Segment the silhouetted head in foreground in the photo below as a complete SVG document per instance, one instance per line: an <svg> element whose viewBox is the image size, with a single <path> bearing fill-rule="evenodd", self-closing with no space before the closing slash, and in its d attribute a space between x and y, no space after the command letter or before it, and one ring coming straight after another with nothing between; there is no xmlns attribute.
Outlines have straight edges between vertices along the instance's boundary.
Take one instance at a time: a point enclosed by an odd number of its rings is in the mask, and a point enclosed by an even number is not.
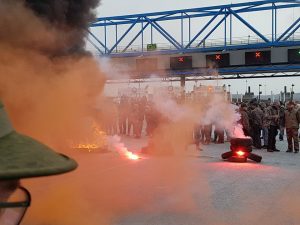
<svg viewBox="0 0 300 225"><path fill-rule="evenodd" d="M11 124L3 104L0 101L0 225L6 225L19 224L21 221L31 200L29 191L21 186L20 179L60 174L73 170L77 167L77 163L73 160L64 155L57 153L43 144L31 138L21 134L15 131Z"/></svg>

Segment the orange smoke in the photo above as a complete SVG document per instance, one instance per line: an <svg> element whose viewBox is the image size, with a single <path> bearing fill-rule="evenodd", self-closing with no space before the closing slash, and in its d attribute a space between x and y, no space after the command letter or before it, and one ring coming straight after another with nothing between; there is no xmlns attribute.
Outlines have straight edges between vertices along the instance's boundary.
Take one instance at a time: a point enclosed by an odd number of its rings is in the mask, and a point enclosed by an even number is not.
<svg viewBox="0 0 300 225"><path fill-rule="evenodd" d="M187 146L192 142L192 130L198 119L205 115L207 104L205 100L197 105L188 106L191 110L186 111L175 121L166 121L159 124L153 138L154 150L157 155L168 154L174 155L169 158L142 160L138 163L132 163L139 157L120 144L116 149L118 153L133 160L122 160L112 154L83 154L69 150L69 140L85 140L91 132L92 121L96 120L98 124L104 123L106 119L111 119L110 106L101 98L105 77L100 71L96 60L90 56L69 56L49 58L43 50L62 48L55 43L63 43L64 37L58 32L20 4L15 5L8 5L0 8L1 18L0 22L1 28L6 29L0 35L0 84L0 96L6 105L15 127L19 131L36 138L58 150L66 152L78 161L79 167L75 172L61 176L31 179L24 182L33 195L33 201L24 224L36 225L40 224L71 225L80 225L85 224L94 225L104 225L113 224L113 220L142 210L146 212L165 212L192 213L198 210L192 195L193 181L200 178L203 194L210 192L206 180L202 177L201 172L191 170L190 162L185 156ZM224 117L230 116L230 111L223 110ZM160 198L165 198L167 204L161 205ZM208 116L207 120L217 116ZM169 200L175 196L175 200Z"/></svg>

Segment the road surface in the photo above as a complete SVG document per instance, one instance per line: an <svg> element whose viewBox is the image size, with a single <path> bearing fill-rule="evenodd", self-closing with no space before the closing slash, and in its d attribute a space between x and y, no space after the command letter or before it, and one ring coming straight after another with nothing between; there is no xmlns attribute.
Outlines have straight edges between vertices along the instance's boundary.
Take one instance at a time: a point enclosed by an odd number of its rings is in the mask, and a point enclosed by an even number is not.
<svg viewBox="0 0 300 225"><path fill-rule="evenodd" d="M201 224L210 225L245 225L249 224L280 225L300 225L300 154L286 153L287 143L277 141L277 147L283 151L270 153L265 150L253 150L263 157L262 163L249 162L245 163L232 163L221 160L221 154L229 149L229 143L205 145L202 151L196 151L194 144L188 147L184 155L177 157L159 157L145 156L140 160L132 161L122 157L115 153L108 153L104 154L75 152L70 154L78 161L80 166L76 171L69 174L47 178L39 178L27 180L23 183L31 192L33 196L33 201L23 224L28 225L50 224L61 225L167 225L197 225ZM147 139L132 139L127 137L122 140L130 150L135 151L146 145Z"/></svg>

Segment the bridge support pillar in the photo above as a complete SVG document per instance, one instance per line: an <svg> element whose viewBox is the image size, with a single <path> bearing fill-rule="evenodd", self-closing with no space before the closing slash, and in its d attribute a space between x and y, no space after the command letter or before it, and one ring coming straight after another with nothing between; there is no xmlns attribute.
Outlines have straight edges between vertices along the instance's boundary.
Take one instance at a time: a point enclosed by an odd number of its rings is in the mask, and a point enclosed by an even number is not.
<svg viewBox="0 0 300 225"><path fill-rule="evenodd" d="M186 79L185 75L181 75L180 78L180 84L183 89L185 88Z"/></svg>
<svg viewBox="0 0 300 225"><path fill-rule="evenodd" d="M182 90L181 95L181 99L184 103L185 99L185 89L186 79L185 75L181 75L180 78L180 83Z"/></svg>

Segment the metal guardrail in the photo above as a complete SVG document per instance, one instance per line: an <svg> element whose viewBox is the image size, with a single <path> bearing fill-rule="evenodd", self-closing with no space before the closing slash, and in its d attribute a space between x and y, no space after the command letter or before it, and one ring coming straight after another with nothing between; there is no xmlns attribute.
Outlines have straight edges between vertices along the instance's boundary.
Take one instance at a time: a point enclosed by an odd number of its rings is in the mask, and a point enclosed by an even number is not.
<svg viewBox="0 0 300 225"><path fill-rule="evenodd" d="M196 40L195 44L191 45L189 49L201 49L217 47L223 47L228 46L226 47L235 46L248 46L246 45L265 43L263 40L257 37L245 36L241 36L243 37L237 37L233 38L231 42L227 41L225 46L225 44L223 38L213 39L209 39L199 46L197 46L197 42ZM126 53L143 52L147 52L147 44L145 44L142 49L140 45L133 45L125 51L122 50L126 47L124 46L118 46L118 48L111 54ZM151 52L159 51L176 50L176 49L173 45L166 43L154 43L157 45L157 49ZM300 32L297 32L288 39L287 41L293 42L300 41ZM271 39L273 35L266 35L266 37ZM184 45L188 43L188 41L183 43Z"/></svg>

